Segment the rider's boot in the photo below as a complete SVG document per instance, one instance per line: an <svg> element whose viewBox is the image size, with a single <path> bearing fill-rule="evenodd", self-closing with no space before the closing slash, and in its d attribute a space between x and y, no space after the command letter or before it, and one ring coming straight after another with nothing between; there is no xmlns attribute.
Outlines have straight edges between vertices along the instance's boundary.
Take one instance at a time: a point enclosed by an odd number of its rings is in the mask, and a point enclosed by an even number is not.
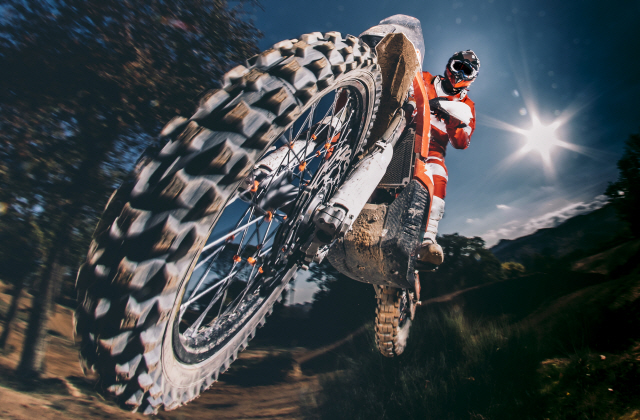
<svg viewBox="0 0 640 420"><path fill-rule="evenodd" d="M444 259L444 254L441 246L437 243L436 238L439 222L443 216L444 212L444 199L434 196L433 198L429 220L422 244L418 253L418 259L420 262L441 265Z"/></svg>

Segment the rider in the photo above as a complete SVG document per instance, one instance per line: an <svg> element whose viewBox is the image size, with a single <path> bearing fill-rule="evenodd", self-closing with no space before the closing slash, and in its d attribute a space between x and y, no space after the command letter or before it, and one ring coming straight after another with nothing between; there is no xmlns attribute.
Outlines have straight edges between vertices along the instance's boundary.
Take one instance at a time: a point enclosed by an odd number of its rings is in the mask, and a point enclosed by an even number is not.
<svg viewBox="0 0 640 420"><path fill-rule="evenodd" d="M475 128L475 109L474 104L467 95L469 87L477 76L480 65L480 61L472 50L458 51L449 59L443 76L434 76L427 72L423 72L422 76L424 80L431 109L431 125L429 151L426 163L433 176L434 188L434 196L432 200L430 215L422 244L419 253L419 260L438 265L443 262L444 257L442 248L436 241L438 225L444 213L444 203L448 174L445 163L446 146L450 142L455 149L466 149L469 145L471 136ZM446 113L439 105L439 101L456 101L467 105L470 109L472 117L467 124Z"/></svg>
<svg viewBox="0 0 640 420"><path fill-rule="evenodd" d="M420 261L438 265L442 263L444 258L442 248L436 241L438 225L444 213L444 201L448 176L444 160L447 145L450 141L455 149L465 149L469 146L470 138L475 128L475 105L467 96L468 89L477 76L480 65L480 61L472 50L458 51L449 59L443 76L434 76L427 72L422 73L431 110L430 123L431 122L429 152L425 163L433 176L434 196L431 203L431 210L425 234L418 255ZM276 169L290 149L298 155L307 143L303 138L291 145L282 147L259 162L253 177L248 177L241 187L248 195L240 198L251 200L251 193L256 190L250 187L255 181L256 185ZM265 207L281 208L295 198L295 188L285 181L275 183L283 185L264 199L270 202ZM339 137L341 124L337 118L327 117L326 122L324 121L314 130L325 134L312 137L315 143L331 132L332 142ZM443 101L454 101L469 107L470 121L463 122L446 112L438 102Z"/></svg>

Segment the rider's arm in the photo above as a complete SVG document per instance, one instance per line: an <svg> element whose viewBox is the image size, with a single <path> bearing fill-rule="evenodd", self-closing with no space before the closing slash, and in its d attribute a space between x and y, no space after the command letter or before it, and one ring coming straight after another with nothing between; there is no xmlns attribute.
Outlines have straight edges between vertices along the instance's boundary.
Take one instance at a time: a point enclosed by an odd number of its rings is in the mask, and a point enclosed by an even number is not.
<svg viewBox="0 0 640 420"><path fill-rule="evenodd" d="M450 116L446 128L450 143L457 149L466 149L470 143L471 136L475 128L475 108L473 102L469 100L462 101L471 108L472 118L468 125L461 122L455 118Z"/></svg>

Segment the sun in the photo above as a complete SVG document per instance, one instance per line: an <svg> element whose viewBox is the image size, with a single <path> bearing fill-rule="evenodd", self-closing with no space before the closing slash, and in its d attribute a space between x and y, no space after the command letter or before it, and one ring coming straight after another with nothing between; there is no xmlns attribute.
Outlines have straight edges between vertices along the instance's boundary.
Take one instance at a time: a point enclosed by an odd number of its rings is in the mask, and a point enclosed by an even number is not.
<svg viewBox="0 0 640 420"><path fill-rule="evenodd" d="M567 143L559 139L556 134L556 130L560 125L557 121L549 125L544 125L536 115L532 115L532 124L531 128L527 130L521 129L517 130L519 134L523 135L526 143L520 151L521 154L527 153L531 151L538 152L546 166L551 165L551 155L553 150L559 146L564 148Z"/></svg>
<svg viewBox="0 0 640 420"><path fill-rule="evenodd" d="M537 155L541 158L545 173L551 177L555 177L555 170L552 158L559 148L567 149L581 154L590 155L588 148L582 147L559 138L557 131L562 126L570 119L574 112L567 112L549 124L543 123L538 116L535 107L531 106L530 118L531 122L528 130L485 115L485 125L518 134L522 136L516 139L524 143L521 148L504 160L500 166L504 169L511 166L527 155Z"/></svg>

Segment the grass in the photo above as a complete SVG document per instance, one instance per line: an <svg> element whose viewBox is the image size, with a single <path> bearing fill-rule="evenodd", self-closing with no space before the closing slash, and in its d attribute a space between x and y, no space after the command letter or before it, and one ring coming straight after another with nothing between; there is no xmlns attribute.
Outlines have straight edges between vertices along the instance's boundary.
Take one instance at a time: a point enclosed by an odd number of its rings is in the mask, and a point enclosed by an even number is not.
<svg viewBox="0 0 640 420"><path fill-rule="evenodd" d="M531 398L539 387L536 371L538 366L537 345L534 339L498 322L468 321L458 308L445 313L434 311L420 314L413 326L409 346L403 356L392 359L384 358L374 349L353 361L352 369L343 374L335 375L323 383L323 401L320 418L383 419L515 419L541 418L538 398Z"/></svg>
<svg viewBox="0 0 640 420"><path fill-rule="evenodd" d="M350 351L342 372L334 374L322 383L318 419L344 419L525 420L529 419L568 420L607 419L640 420L640 268L635 258L610 275L559 271L538 274L508 282L501 282L468 291L452 300L432 303L417 314L405 354L392 359L381 357L374 345L373 332L369 331L369 341Z"/></svg>
<svg viewBox="0 0 640 420"><path fill-rule="evenodd" d="M568 358L547 360L542 363L539 372L542 381L541 394L547 403L547 411L550 418L557 419L636 419L640 419L640 404L639 400L640 390L640 343L636 343L629 349L621 354L602 354L586 351L579 352Z"/></svg>
<svg viewBox="0 0 640 420"><path fill-rule="evenodd" d="M350 369L329 377L324 382L318 417L329 419L470 419L474 420L551 419L640 419L640 341L623 353L602 355L591 351L585 345L562 358L548 359L549 350L532 331L520 329L496 320L468 320L459 308L440 312L435 310L420 313L412 328L409 346L403 356L392 359L385 358L377 353L371 336L369 350L350 360Z"/></svg>

